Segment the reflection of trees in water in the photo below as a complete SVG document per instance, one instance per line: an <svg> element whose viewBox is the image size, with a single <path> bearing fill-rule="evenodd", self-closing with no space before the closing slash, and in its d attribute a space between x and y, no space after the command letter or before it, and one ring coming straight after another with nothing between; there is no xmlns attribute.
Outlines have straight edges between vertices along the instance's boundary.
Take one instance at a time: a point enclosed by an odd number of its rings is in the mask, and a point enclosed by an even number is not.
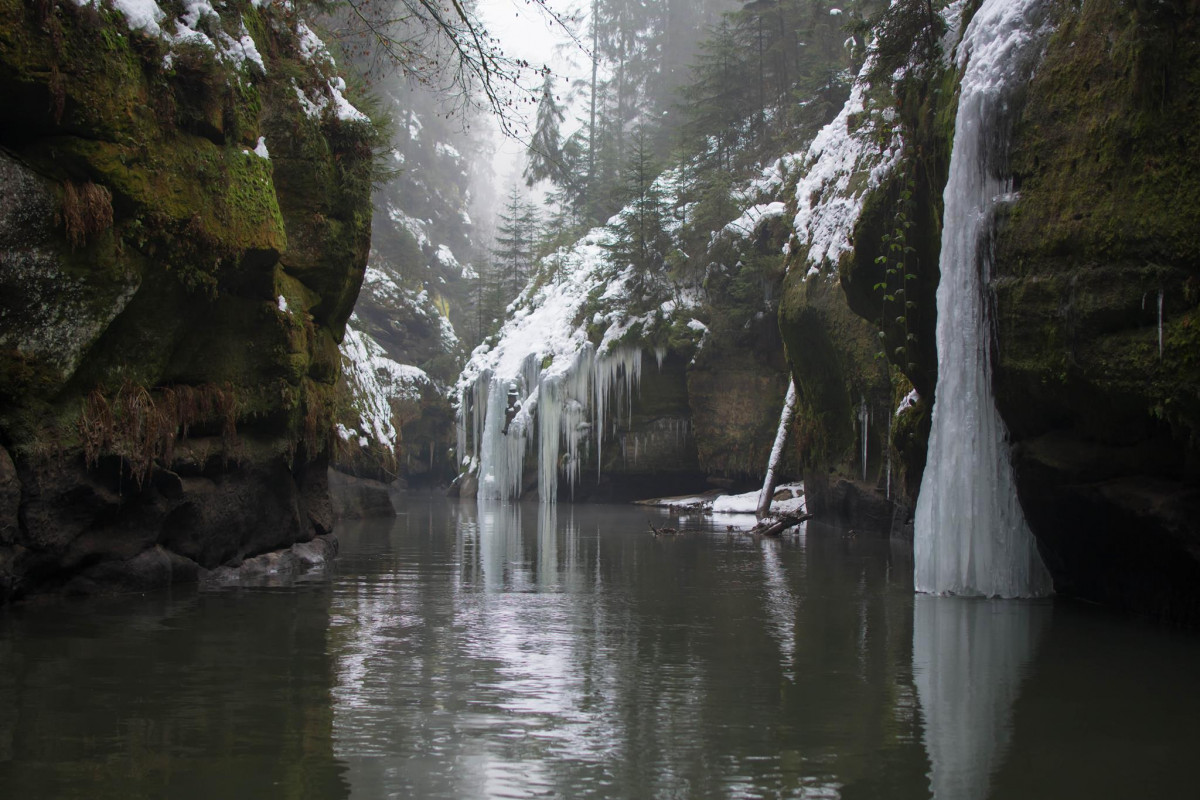
<svg viewBox="0 0 1200 800"><path fill-rule="evenodd" d="M762 562L766 589L766 600L765 609L770 619L779 644L781 661L784 677L790 681L795 679L794 670L794 662L796 645L795 636L795 625L798 601L788 587L778 552L780 540L763 536L761 543L763 554Z"/></svg>
<svg viewBox="0 0 1200 800"><path fill-rule="evenodd" d="M917 595L914 608L913 671L924 720L924 740L931 764L930 785L935 800L969 800L988 797L991 778L1003 761L1012 737L1012 710L1049 619L1052 607L1045 603Z"/></svg>

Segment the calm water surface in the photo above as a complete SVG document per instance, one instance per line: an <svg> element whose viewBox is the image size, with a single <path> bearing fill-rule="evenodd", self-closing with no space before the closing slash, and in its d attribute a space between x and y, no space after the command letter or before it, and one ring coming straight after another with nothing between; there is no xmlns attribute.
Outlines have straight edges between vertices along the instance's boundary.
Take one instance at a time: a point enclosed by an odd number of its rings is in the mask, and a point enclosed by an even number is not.
<svg viewBox="0 0 1200 800"><path fill-rule="evenodd" d="M911 556L905 548L821 527L779 542L714 532L655 539L647 534L646 510L624 507L478 506L415 497L400 519L342 525L342 555L333 569L285 586L246 587L31 605L0 611L0 798L472 798L505 797L723 798L1105 798L1197 796L1194 761L1200 750L1200 637L1069 603L973 601L913 596Z"/></svg>

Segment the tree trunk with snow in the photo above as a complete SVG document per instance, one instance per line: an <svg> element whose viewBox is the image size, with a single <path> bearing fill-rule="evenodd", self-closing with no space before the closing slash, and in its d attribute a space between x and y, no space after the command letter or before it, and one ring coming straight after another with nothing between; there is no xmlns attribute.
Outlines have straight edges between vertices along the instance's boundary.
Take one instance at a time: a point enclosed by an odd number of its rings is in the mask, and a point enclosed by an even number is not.
<svg viewBox="0 0 1200 800"><path fill-rule="evenodd" d="M782 458L789 428L796 409L797 399L795 384L793 378L789 374L787 395L785 399L762 490L759 497L757 515L760 520L768 514L777 482L777 471Z"/></svg>

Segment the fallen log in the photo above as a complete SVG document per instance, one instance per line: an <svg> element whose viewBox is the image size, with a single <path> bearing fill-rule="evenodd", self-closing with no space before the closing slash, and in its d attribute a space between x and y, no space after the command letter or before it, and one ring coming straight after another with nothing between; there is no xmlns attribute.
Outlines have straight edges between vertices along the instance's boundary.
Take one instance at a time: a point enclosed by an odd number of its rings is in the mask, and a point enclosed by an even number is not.
<svg viewBox="0 0 1200 800"><path fill-rule="evenodd" d="M679 533L680 531L673 527L666 526L659 528L655 526L652 520L648 520L648 521L652 534L656 536L663 535L673 535Z"/></svg>
<svg viewBox="0 0 1200 800"><path fill-rule="evenodd" d="M788 514L776 519L770 519L762 520L747 533L755 535L770 536L779 536L786 530L812 518L814 514L808 513Z"/></svg>

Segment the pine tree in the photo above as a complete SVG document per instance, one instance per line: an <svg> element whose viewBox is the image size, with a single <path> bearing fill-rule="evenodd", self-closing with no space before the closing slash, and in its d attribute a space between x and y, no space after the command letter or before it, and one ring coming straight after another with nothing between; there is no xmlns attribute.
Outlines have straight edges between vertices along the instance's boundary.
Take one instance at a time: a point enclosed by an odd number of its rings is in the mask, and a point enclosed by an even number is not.
<svg viewBox="0 0 1200 800"><path fill-rule="evenodd" d="M618 218L616 242L610 247L614 257L620 267L633 267L632 285L635 293L646 297L651 286L662 277L671 241L663 226L667 211L665 202L655 182L659 171L648 146L645 126L639 126L632 137L631 153L625 172L625 187L630 199Z"/></svg>
<svg viewBox="0 0 1200 800"><path fill-rule="evenodd" d="M565 185L567 178L560 129L565 113L554 94L555 78L550 74L546 74L537 112L535 131L528 147L528 160L523 175L527 185L531 187L540 181L548 180L557 186Z"/></svg>
<svg viewBox="0 0 1200 800"><path fill-rule="evenodd" d="M525 199L520 189L515 185L510 189L504 211L500 213L493 252L493 263L497 273L497 279L506 305L519 294L532 274L540 224L536 207Z"/></svg>

